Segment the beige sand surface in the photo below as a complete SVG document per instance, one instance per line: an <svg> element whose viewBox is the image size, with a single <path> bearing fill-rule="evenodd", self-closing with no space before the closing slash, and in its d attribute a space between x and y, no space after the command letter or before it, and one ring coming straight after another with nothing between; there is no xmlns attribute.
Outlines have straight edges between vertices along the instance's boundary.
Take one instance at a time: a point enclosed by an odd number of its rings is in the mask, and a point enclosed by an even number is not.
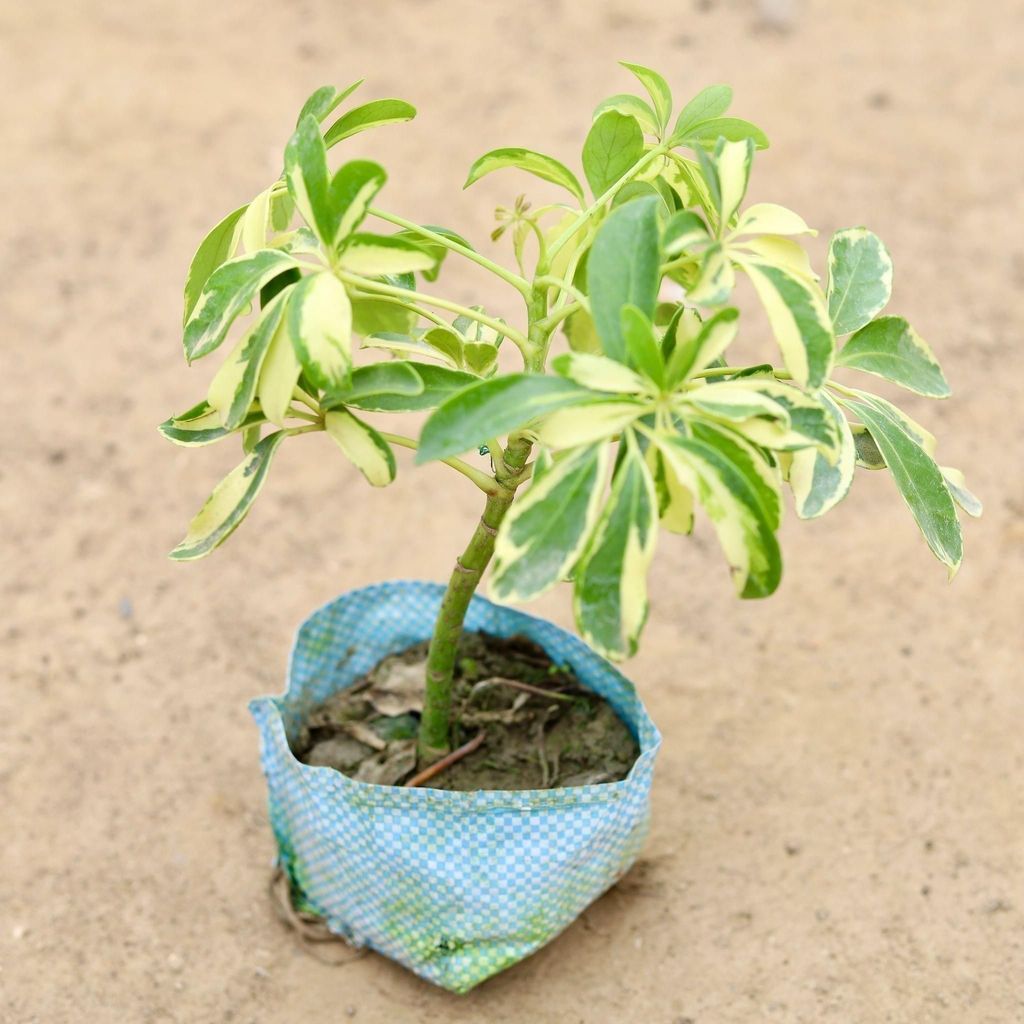
<svg viewBox="0 0 1024 1024"><path fill-rule="evenodd" d="M1013 1024L1024 1019L1024 704L1021 681L1024 546L1022 138L1024 19L1020 2L639 0L155 2L4 0L0 7L4 237L2 259L4 457L0 469L4 658L0 706L0 1016L4 1024L399 1022L726 1024L756 1022ZM354 145L390 168L387 202L396 211L454 227L486 245L492 207L528 183L511 174L459 191L471 159L495 145L524 144L573 160L594 103L629 84L618 57L663 68L681 96L717 79L735 84L738 110L767 127L775 146L758 159L753 196L794 205L821 231L816 258L834 228L868 222L897 258L895 308L906 314L942 356L957 396L947 404L905 403L940 433L943 460L963 467L988 506L985 520L968 524L966 566L949 588L887 478L861 474L852 497L824 522L786 524L787 579L773 602L737 603L710 535L664 542L651 581L653 610L642 655L629 665L667 739L655 785L655 827L641 867L543 952L462 999L442 994L377 956L334 970L306 956L273 919L263 893L272 851L247 697L280 689L290 633L303 614L340 591L386 577L442 578L476 514L476 492L442 468L402 472L390 494L371 492L319 436L289 446L248 524L214 559L178 567L164 557L212 484L237 458L235 446L186 453L161 441L153 425L202 396L211 369L183 367L178 330L182 274L202 230L272 178L297 107L313 86L367 76L366 95L402 95L421 106L421 119ZM491 284L463 270L447 277L453 295L517 313ZM534 609L569 623L564 591Z"/></svg>

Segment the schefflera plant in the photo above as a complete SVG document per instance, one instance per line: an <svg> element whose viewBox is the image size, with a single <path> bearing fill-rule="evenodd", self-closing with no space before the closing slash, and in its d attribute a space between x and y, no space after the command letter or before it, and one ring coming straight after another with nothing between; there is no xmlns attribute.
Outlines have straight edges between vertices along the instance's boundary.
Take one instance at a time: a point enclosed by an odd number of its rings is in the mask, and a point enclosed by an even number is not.
<svg viewBox="0 0 1024 1024"><path fill-rule="evenodd" d="M956 505L973 516L982 510L958 471L936 464L934 436L891 402L856 385L866 373L924 397L945 398L950 388L930 348L902 317L881 314L891 294L892 262L883 242L863 227L838 231L831 242L824 290L797 238L814 233L799 215L777 204L745 202L754 155L769 144L760 128L727 114L732 91L722 84L705 88L674 117L670 88L656 71L625 63L647 95L618 94L598 105L581 153L589 195L574 172L551 156L520 148L494 149L472 165L466 186L499 169L517 168L564 189L567 201L534 207L523 196L499 212L492 238L510 237L515 269L499 265L451 230L414 223L375 204L386 174L376 162L355 159L331 171L327 151L360 131L413 117L412 106L383 99L354 107L324 127L353 89L320 88L303 107L278 180L211 230L193 260L185 288L184 348L189 362L216 351L237 322L240 334L199 404L160 426L178 444L201 445L240 434L245 457L213 492L170 557L185 560L207 556L247 515L281 443L298 435L325 431L373 486L387 485L396 476L395 446L416 449L416 462L441 460L476 484L487 497L481 517L451 576L430 646L419 748L423 764L444 754L455 736L450 694L457 645L469 601L493 556L492 594L501 601L526 601L564 580L572 581L578 630L595 649L616 660L633 654L647 615L646 579L660 531L688 535L699 509L713 528L741 598L767 597L779 586L782 565L777 537L787 483L800 518L821 516L847 495L857 468L889 471L933 554L955 574L963 553ZM520 326L438 295L429 288L450 253L492 272L522 298L525 315ZM745 277L763 306L781 359L739 366L729 359L741 322L731 299ZM432 409L418 439L385 432L365 415ZM496 356L503 339L517 347L523 370L500 373ZM377 358L355 366L354 355L366 349ZM560 328L568 350L551 354Z"/></svg>

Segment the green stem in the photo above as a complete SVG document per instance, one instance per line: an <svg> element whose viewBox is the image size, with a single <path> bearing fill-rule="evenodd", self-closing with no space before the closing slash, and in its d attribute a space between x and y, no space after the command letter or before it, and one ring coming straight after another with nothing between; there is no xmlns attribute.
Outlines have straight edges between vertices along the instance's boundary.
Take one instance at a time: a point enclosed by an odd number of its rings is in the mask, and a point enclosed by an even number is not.
<svg viewBox="0 0 1024 1024"><path fill-rule="evenodd" d="M449 300L419 292L392 286L339 269L333 271L340 280L355 286L368 293L390 296L408 302L412 300L453 312L485 325L506 336L523 351L525 356L530 344L527 338L519 331L508 324L475 310Z"/></svg>
<svg viewBox="0 0 1024 1024"><path fill-rule="evenodd" d="M656 158L668 152L668 146L662 144L645 153L635 164L588 207L579 214L573 222L548 249L545 260L542 265L538 265L538 274L546 274L552 259L578 230L590 220L619 189Z"/></svg>
<svg viewBox="0 0 1024 1024"><path fill-rule="evenodd" d="M514 287L525 297L529 294L530 286L528 281L468 247L459 243L447 236L431 230L399 216L371 207L368 212L371 215L415 233L462 256L493 273Z"/></svg>
<svg viewBox="0 0 1024 1024"><path fill-rule="evenodd" d="M499 492L488 496L482 516L463 554L457 559L440 607L429 649L426 670L426 692L418 739L418 759L421 766L429 765L450 751L452 735L452 684L458 645L468 607L493 554L497 532L511 504L531 447L529 440L520 438L511 440L499 465L498 482L502 485Z"/></svg>
<svg viewBox="0 0 1024 1024"><path fill-rule="evenodd" d="M457 458L451 457L440 461L464 475L485 493L489 495L498 494L502 489L495 478ZM417 441L403 435L381 432L380 436L385 440L397 446L417 451L419 445Z"/></svg>

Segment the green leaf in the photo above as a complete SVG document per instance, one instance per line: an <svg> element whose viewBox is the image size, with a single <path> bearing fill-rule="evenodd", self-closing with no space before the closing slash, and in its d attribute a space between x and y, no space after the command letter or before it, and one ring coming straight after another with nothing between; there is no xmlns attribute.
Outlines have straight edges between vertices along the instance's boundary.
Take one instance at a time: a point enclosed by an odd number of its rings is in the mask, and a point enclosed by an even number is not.
<svg viewBox="0 0 1024 1024"><path fill-rule="evenodd" d="M886 316L877 319L858 330L840 351L837 357L837 365L870 373L899 385L913 392L927 397L944 398L950 395L949 386L930 347L902 317Z"/></svg>
<svg viewBox="0 0 1024 1024"><path fill-rule="evenodd" d="M850 427L854 442L856 455L856 464L862 468L875 471L887 469L884 457L883 457L870 433L863 424L851 423Z"/></svg>
<svg viewBox="0 0 1024 1024"><path fill-rule="evenodd" d="M867 324L885 307L891 295L893 264L887 249L878 237L863 227L838 231L831 240L828 257L828 281L827 296L829 313L833 321L835 334L839 336L855 331Z"/></svg>
<svg viewBox="0 0 1024 1024"><path fill-rule="evenodd" d="M570 347L575 352L597 354L601 352L601 344L593 318L586 310L580 309L569 316L563 323L563 329Z"/></svg>
<svg viewBox="0 0 1024 1024"><path fill-rule="evenodd" d="M495 569L490 587L498 601L524 601L536 597L567 576L584 548L600 511L609 456L608 445L598 444L567 453L531 484L525 494L514 502L499 531L495 547Z"/></svg>
<svg viewBox="0 0 1024 1024"><path fill-rule="evenodd" d="M326 396L323 403L326 408L341 405L358 405L366 409L365 401L371 402L381 396L421 396L425 390L423 381L416 369L406 361L388 361L355 368L347 386Z"/></svg>
<svg viewBox="0 0 1024 1024"><path fill-rule="evenodd" d="M331 85L324 86L316 90L307 100L300 111L296 122L297 126L307 114L311 115L319 122L323 121L350 95L365 81L361 79L341 90Z"/></svg>
<svg viewBox="0 0 1024 1024"><path fill-rule="evenodd" d="M813 388L819 388L829 376L834 361L835 343L831 321L819 288L815 283L781 268L759 260L744 257L738 260L752 281L764 307L787 369L798 383Z"/></svg>
<svg viewBox="0 0 1024 1024"><path fill-rule="evenodd" d="M672 98L670 89L666 81L659 73L641 65L620 61L621 65L634 74L649 94L658 120L658 124L661 132L666 130L671 113Z"/></svg>
<svg viewBox="0 0 1024 1024"><path fill-rule="evenodd" d="M421 246L402 235L385 236L367 233L357 233L350 236L340 256L340 264L343 269L368 277L427 270L434 266L434 257Z"/></svg>
<svg viewBox="0 0 1024 1024"><path fill-rule="evenodd" d="M578 200L581 206L585 204L585 197L581 186L575 175L559 161L546 155L524 148L503 148L490 151L482 156L472 165L463 188L467 188L486 175L502 168L513 167L523 170L537 177L565 188Z"/></svg>
<svg viewBox="0 0 1024 1024"><path fill-rule="evenodd" d="M595 197L600 197L625 175L644 154L643 133L636 119L613 110L608 110L600 115L594 122L583 145L582 159L585 175Z"/></svg>
<svg viewBox="0 0 1024 1024"><path fill-rule="evenodd" d="M210 276L231 256L236 244L238 223L247 210L247 206L242 206L229 214L212 229L202 241L191 262L184 288L184 309L183 324L187 322L199 300L202 292Z"/></svg>
<svg viewBox="0 0 1024 1024"><path fill-rule="evenodd" d="M264 310L226 359L210 384L207 397L208 403L220 413L225 429L236 430L245 421L255 397L262 367L272 341L280 328L286 303L286 295L278 295Z"/></svg>
<svg viewBox="0 0 1024 1024"><path fill-rule="evenodd" d="M625 305L632 304L649 318L653 318L660 281L659 232L656 201L653 197L637 200L612 211L597 233L588 258L588 283L592 314L605 354L621 362L626 359L626 343L622 333L621 312Z"/></svg>
<svg viewBox="0 0 1024 1024"><path fill-rule="evenodd" d="M383 393L371 394L348 400L350 405L369 411L384 411L393 412L416 411L435 408L451 397L469 386L478 382L478 378L471 374L441 366L419 363L406 363L410 368L414 368L423 385L422 391L416 394ZM353 377L361 371L355 370Z"/></svg>
<svg viewBox="0 0 1024 1024"><path fill-rule="evenodd" d="M406 336L413 327L417 319L415 313L394 302L377 299L360 297L351 300L352 312L352 329L354 333L367 339L366 347L378 347L368 345L374 335L397 335Z"/></svg>
<svg viewBox="0 0 1024 1024"><path fill-rule="evenodd" d="M627 360L630 365L635 367L658 389L664 388L666 378L665 366L651 320L635 306L628 304L621 310L621 331L626 346Z"/></svg>
<svg viewBox="0 0 1024 1024"><path fill-rule="evenodd" d="M591 646L606 657L620 659L634 654L647 614L646 576L656 546L658 503L653 481L632 435L626 438L624 449L615 473L608 501L575 573L574 610L580 632Z"/></svg>
<svg viewBox="0 0 1024 1024"><path fill-rule="evenodd" d="M299 265L293 257L277 250L269 249L237 257L223 264L209 276L185 326L183 342L186 359L191 362L215 350L223 341L234 320L253 302L263 285L286 269Z"/></svg>
<svg viewBox="0 0 1024 1024"><path fill-rule="evenodd" d="M327 149L344 140L360 132L383 125L407 122L415 117L416 109L409 103L396 99L380 99L356 107L342 115L330 128L323 137L324 144Z"/></svg>
<svg viewBox="0 0 1024 1024"><path fill-rule="evenodd" d="M694 125L678 136L673 135L672 141L675 145L684 142L695 142L705 145L712 145L720 138L733 142L750 141L756 149L765 149L769 147L769 141L763 130L750 122L739 118L725 117L716 117Z"/></svg>
<svg viewBox="0 0 1024 1024"><path fill-rule="evenodd" d="M170 554L171 559L182 561L199 559L209 554L238 527L249 511L263 484L272 459L278 447L287 435L282 431L278 431L261 440L239 465L222 480L190 523L185 537Z"/></svg>
<svg viewBox="0 0 1024 1024"><path fill-rule="evenodd" d="M843 413L827 394L821 393L820 398L835 422L839 437L839 456L833 465L817 449L807 448L793 452L789 472L789 480L794 496L797 515L804 520L822 516L846 496L852 483L856 461L856 447L853 435Z"/></svg>
<svg viewBox="0 0 1024 1024"><path fill-rule="evenodd" d="M159 425L158 429L163 436L174 443L183 446L200 446L212 443L230 435L234 431L226 429L222 424L220 413L204 400L178 416L170 418ZM265 423L266 418L260 409L252 409L241 425L242 429Z"/></svg>
<svg viewBox="0 0 1024 1024"><path fill-rule="evenodd" d="M344 409L336 409L326 413L324 419L325 430L372 486L379 487L388 485L393 481L396 473L396 464L394 454L390 446L374 428Z"/></svg>
<svg viewBox="0 0 1024 1024"><path fill-rule="evenodd" d="M595 109L591 120L595 120L608 110L613 110L625 115L635 118L644 132L653 135L661 134L656 114L648 103L635 95L627 94L617 94L602 101Z"/></svg>
<svg viewBox="0 0 1024 1024"><path fill-rule="evenodd" d="M930 455L907 433L902 424L879 409L864 402L843 402L863 420L884 459L903 498L934 555L949 568L951 578L955 574L962 560L963 550L961 532L953 500L942 473Z"/></svg>
<svg viewBox="0 0 1024 1024"><path fill-rule="evenodd" d="M764 479L745 462L737 463L720 447L699 439L674 436L658 436L657 443L668 463L683 484L694 493L711 521L730 568L738 594L744 598L766 597L776 590L781 579L781 556L770 518L764 506Z"/></svg>
<svg viewBox="0 0 1024 1024"><path fill-rule="evenodd" d="M348 296L342 283L328 271L307 276L292 288L287 314L287 326L297 356L305 372L314 385L327 391L338 390L346 384L351 368L351 308Z"/></svg>
<svg viewBox="0 0 1024 1024"><path fill-rule="evenodd" d="M721 116L728 108L732 101L733 91L728 85L717 84L707 87L695 96L682 110L677 119L672 138L685 137L687 132L696 125Z"/></svg>
<svg viewBox="0 0 1024 1024"><path fill-rule="evenodd" d="M510 432L557 408L592 400L594 393L559 377L534 374L511 374L475 383L447 399L424 424L416 459L417 463L446 458L476 447L490 439Z"/></svg>

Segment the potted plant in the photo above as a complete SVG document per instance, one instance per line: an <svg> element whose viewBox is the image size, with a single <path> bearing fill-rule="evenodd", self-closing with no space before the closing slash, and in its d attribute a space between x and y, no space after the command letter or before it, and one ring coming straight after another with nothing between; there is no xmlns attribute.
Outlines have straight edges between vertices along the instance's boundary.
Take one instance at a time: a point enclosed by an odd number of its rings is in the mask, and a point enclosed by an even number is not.
<svg viewBox="0 0 1024 1024"><path fill-rule="evenodd" d="M754 155L769 144L759 127L729 115L730 88L705 88L675 116L666 80L647 68L625 63L647 95L618 94L599 104L581 150L587 189L563 162L525 148L494 149L471 166L466 186L497 170L515 167L562 189L565 201L534 207L523 198L500 210L492 240L511 240L512 266L500 265L449 229L417 224L379 205L384 168L361 158L329 168L328 153L354 134L414 117L411 105L387 98L337 112L357 86L318 89L303 106L278 179L215 226L199 246L185 285L184 350L189 363L211 354L238 333L201 403L160 425L168 439L190 447L240 437L243 459L215 489L170 557L184 561L209 555L244 520L285 441L323 432L375 487L396 477L396 448L414 449L416 463L440 460L483 492L483 510L446 586L390 582L345 595L312 615L298 633L284 696L254 700L280 858L297 908L322 917L330 931L373 947L447 988L462 992L551 939L632 863L646 834L651 769L660 739L631 685L606 661L633 654L648 612L645 578L660 533L688 534L700 514L717 536L739 597L767 597L781 582L778 530L787 485L800 519L821 516L847 495L856 469L888 470L933 553L954 575L963 555L957 508L981 514L960 473L936 464L934 436L893 403L863 388L865 373L924 397L945 398L950 390L930 347L901 316L881 315L890 295L893 262L881 241L864 227L838 231L830 242L824 287L796 238L815 234L798 214L777 204L744 202ZM434 286L446 257L467 260L489 271L521 297L525 315L515 324L436 294ZM732 296L752 285L775 343L753 366L731 358L741 319ZM579 638L508 607L571 580ZM429 410L418 439L386 431L388 413ZM490 564L492 604L475 593ZM521 366L498 365L503 342ZM508 752L528 731L533 748ZM555 756L580 759L569 774Z"/></svg>

